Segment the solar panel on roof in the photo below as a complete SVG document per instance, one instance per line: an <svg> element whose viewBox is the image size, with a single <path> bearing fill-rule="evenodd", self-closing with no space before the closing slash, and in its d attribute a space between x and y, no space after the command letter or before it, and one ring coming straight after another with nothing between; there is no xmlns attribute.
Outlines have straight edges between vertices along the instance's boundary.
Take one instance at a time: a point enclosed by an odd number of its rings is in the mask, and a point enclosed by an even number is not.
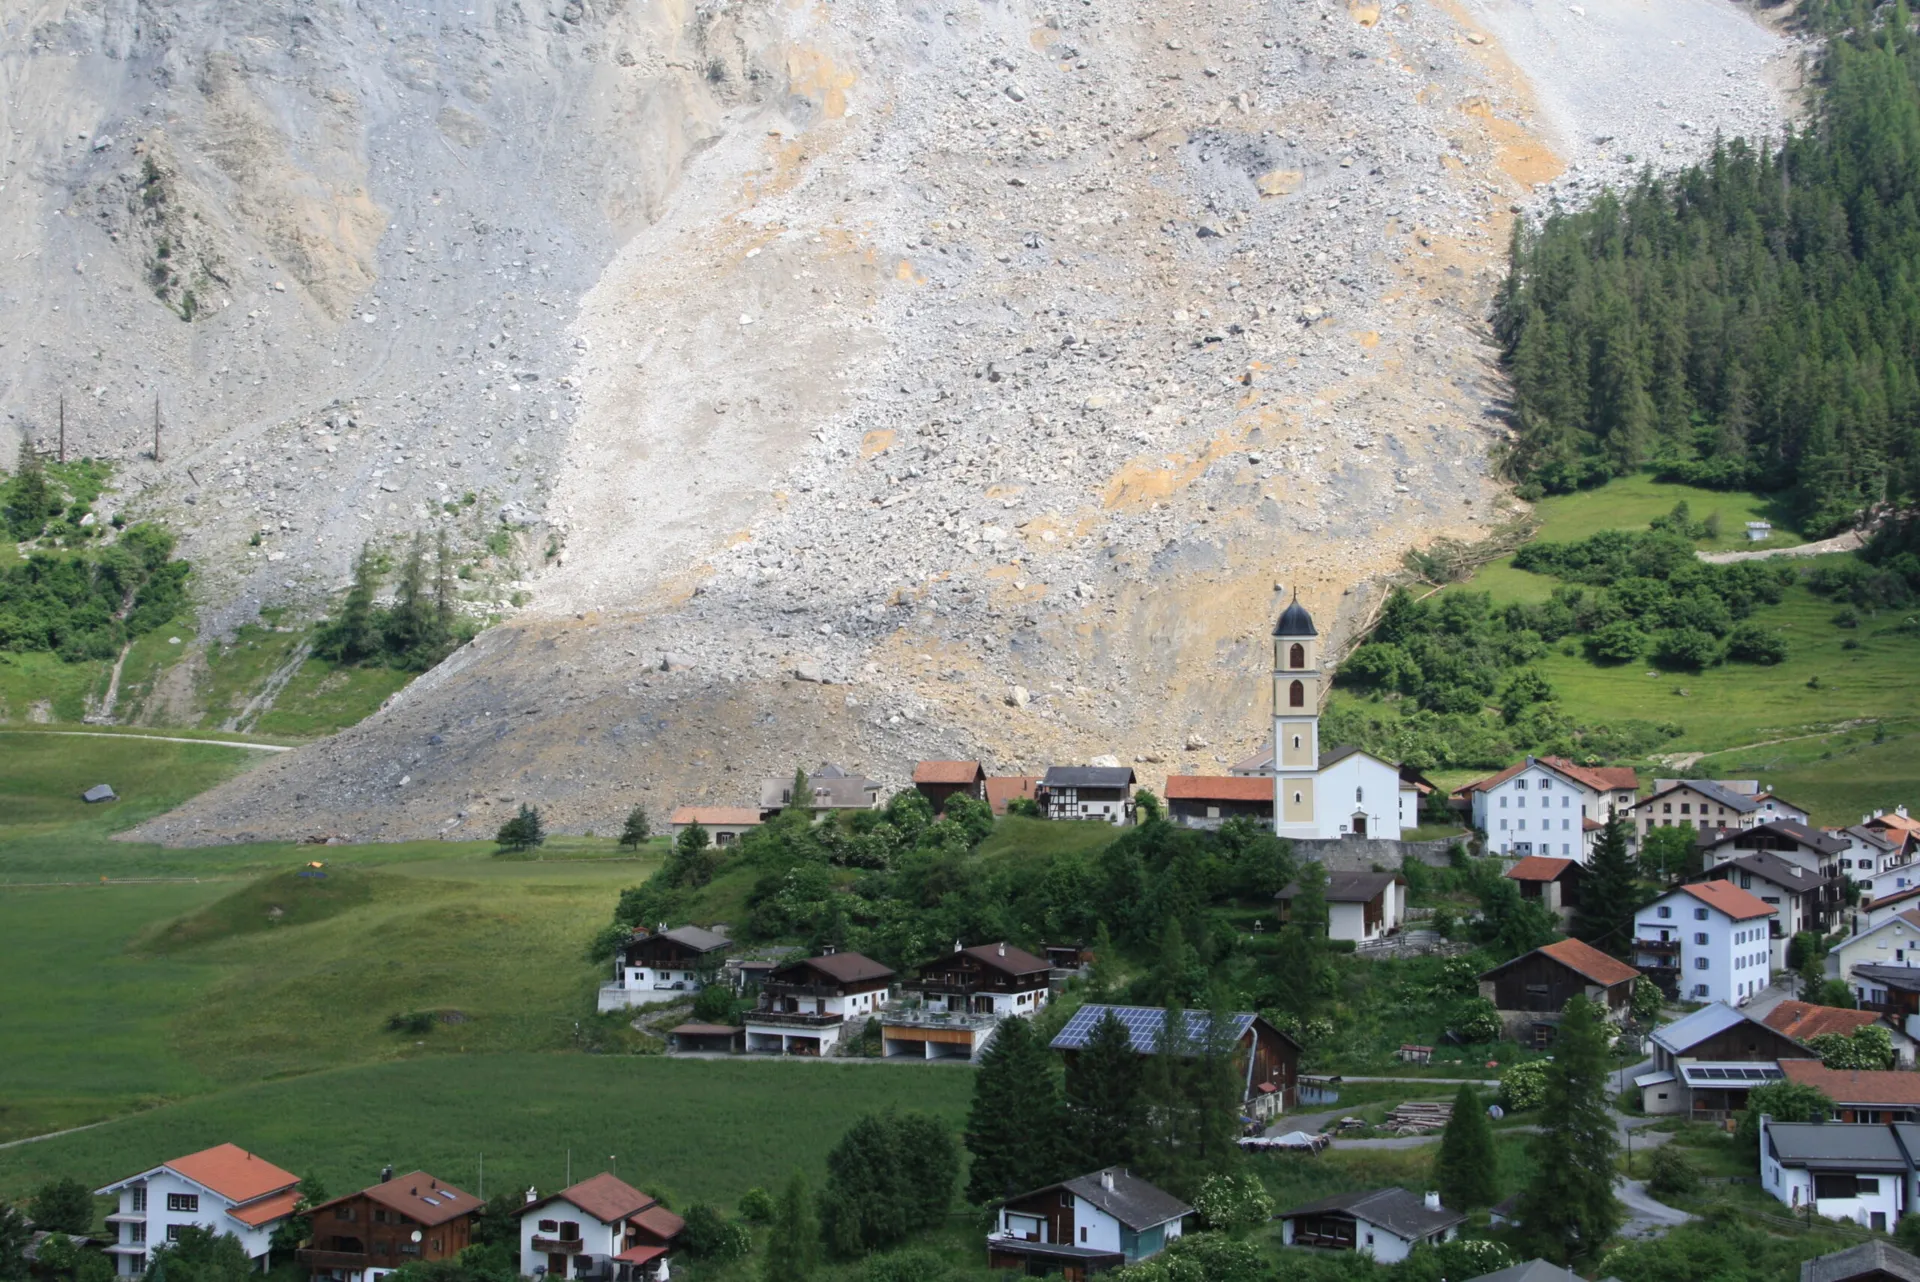
<svg viewBox="0 0 1920 1282"><path fill-rule="evenodd" d="M1082 1049L1086 1046L1099 1022L1110 1012L1124 1027L1136 1052L1149 1055L1158 1049L1161 1032L1165 1026L1166 1012L1161 1008L1090 1005L1077 1010L1051 1044L1052 1048L1062 1050ZM1188 1044L1197 1048L1208 1037L1209 1017L1206 1011L1186 1010L1183 1033ZM1254 1017L1251 1013L1240 1012L1234 1014L1230 1032L1235 1040L1244 1034Z"/></svg>

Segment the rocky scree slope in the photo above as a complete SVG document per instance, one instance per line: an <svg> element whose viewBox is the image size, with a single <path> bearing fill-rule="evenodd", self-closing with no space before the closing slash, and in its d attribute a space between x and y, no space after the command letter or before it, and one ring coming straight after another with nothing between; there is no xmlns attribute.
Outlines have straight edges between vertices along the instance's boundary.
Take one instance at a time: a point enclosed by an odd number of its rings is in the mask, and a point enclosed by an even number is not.
<svg viewBox="0 0 1920 1282"><path fill-rule="evenodd" d="M567 438L545 515L565 548L535 585L531 610L465 648L363 726L263 767L141 830L169 842L322 831L365 837L488 835L519 800L537 802L560 827L609 830L632 802L748 801L761 778L829 758L897 784L920 756L980 756L1000 770L1108 753L1139 762L1149 783L1170 770L1215 770L1261 738L1275 583L1299 589L1333 637L1351 631L1408 545L1478 536L1503 516L1487 460L1500 402L1483 323L1511 214L1577 165L1627 164L1570 104L1547 138L1532 87L1489 30L1498 21L1540 21L1529 6L1284 1L1263 5L1131 3L713 7L778 28L778 90L732 114L584 296L573 328ZM1764 77L1785 46L1717 0L1680 0L1701 25L1704 95L1688 109L1730 132L1774 124L1780 108ZM1635 114L1633 66L1570 66L1568 85L1612 77L1616 113Z"/></svg>

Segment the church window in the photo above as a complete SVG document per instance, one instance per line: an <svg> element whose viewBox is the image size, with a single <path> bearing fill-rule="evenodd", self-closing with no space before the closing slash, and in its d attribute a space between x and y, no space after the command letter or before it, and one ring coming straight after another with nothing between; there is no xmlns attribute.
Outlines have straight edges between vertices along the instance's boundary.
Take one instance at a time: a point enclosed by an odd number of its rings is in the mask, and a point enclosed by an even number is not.
<svg viewBox="0 0 1920 1282"><path fill-rule="evenodd" d="M1296 791L1293 795L1293 802L1298 805L1302 800L1302 794Z"/></svg>
<svg viewBox="0 0 1920 1282"><path fill-rule="evenodd" d="M1305 653L1303 644L1296 643L1291 646L1289 654L1289 667L1296 669L1305 668Z"/></svg>
<svg viewBox="0 0 1920 1282"><path fill-rule="evenodd" d="M1360 803L1364 801L1364 791L1363 787L1356 787L1356 803Z"/></svg>
<svg viewBox="0 0 1920 1282"><path fill-rule="evenodd" d="M1293 748L1297 750L1301 747L1301 736L1295 735L1293 738Z"/></svg>
<svg viewBox="0 0 1920 1282"><path fill-rule="evenodd" d="M1290 683L1288 701L1289 707L1304 707L1304 683L1297 679Z"/></svg>

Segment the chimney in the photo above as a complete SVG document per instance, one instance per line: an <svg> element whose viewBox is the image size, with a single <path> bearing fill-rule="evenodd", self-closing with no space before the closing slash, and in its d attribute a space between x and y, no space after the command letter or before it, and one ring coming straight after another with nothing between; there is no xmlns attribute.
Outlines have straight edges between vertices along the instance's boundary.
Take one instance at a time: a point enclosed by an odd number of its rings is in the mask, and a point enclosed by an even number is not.
<svg viewBox="0 0 1920 1282"><path fill-rule="evenodd" d="M1111 1192L1114 1188L1114 1182L1113 1175L1111 1170L1105 1170L1101 1172L1101 1183L1104 1190Z"/></svg>
<svg viewBox="0 0 1920 1282"><path fill-rule="evenodd" d="M534 1186L530 1186L526 1189L525 1196L525 1203L530 1205L538 1200L537 1190Z"/></svg>
<svg viewBox="0 0 1920 1282"><path fill-rule="evenodd" d="M381 1169L380 1182L384 1183L391 1181L394 1177L394 1171L392 1165L388 1164Z"/></svg>
<svg viewBox="0 0 1920 1282"><path fill-rule="evenodd" d="M997 955L1002 958L1006 957L1007 947L1004 941L998 944Z"/></svg>
<svg viewBox="0 0 1920 1282"><path fill-rule="evenodd" d="M1442 1209L1440 1192L1435 1191L1427 1191L1424 1196L1424 1203L1427 1210L1438 1211Z"/></svg>
<svg viewBox="0 0 1920 1282"><path fill-rule="evenodd" d="M957 953L963 951L963 943L961 939L956 938L954 945L954 951Z"/></svg>

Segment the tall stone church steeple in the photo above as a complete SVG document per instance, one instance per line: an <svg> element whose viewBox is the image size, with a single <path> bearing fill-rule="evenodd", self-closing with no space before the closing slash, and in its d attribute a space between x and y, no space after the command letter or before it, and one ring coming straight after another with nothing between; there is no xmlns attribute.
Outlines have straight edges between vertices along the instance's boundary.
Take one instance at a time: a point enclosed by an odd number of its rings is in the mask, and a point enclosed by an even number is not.
<svg viewBox="0 0 1920 1282"><path fill-rule="evenodd" d="M1318 633L1310 614L1299 602L1297 592L1281 615L1273 631L1274 747L1274 809L1276 833L1283 837L1310 837L1316 835L1316 806L1324 801L1315 796L1319 757L1318 727L1322 680Z"/></svg>

